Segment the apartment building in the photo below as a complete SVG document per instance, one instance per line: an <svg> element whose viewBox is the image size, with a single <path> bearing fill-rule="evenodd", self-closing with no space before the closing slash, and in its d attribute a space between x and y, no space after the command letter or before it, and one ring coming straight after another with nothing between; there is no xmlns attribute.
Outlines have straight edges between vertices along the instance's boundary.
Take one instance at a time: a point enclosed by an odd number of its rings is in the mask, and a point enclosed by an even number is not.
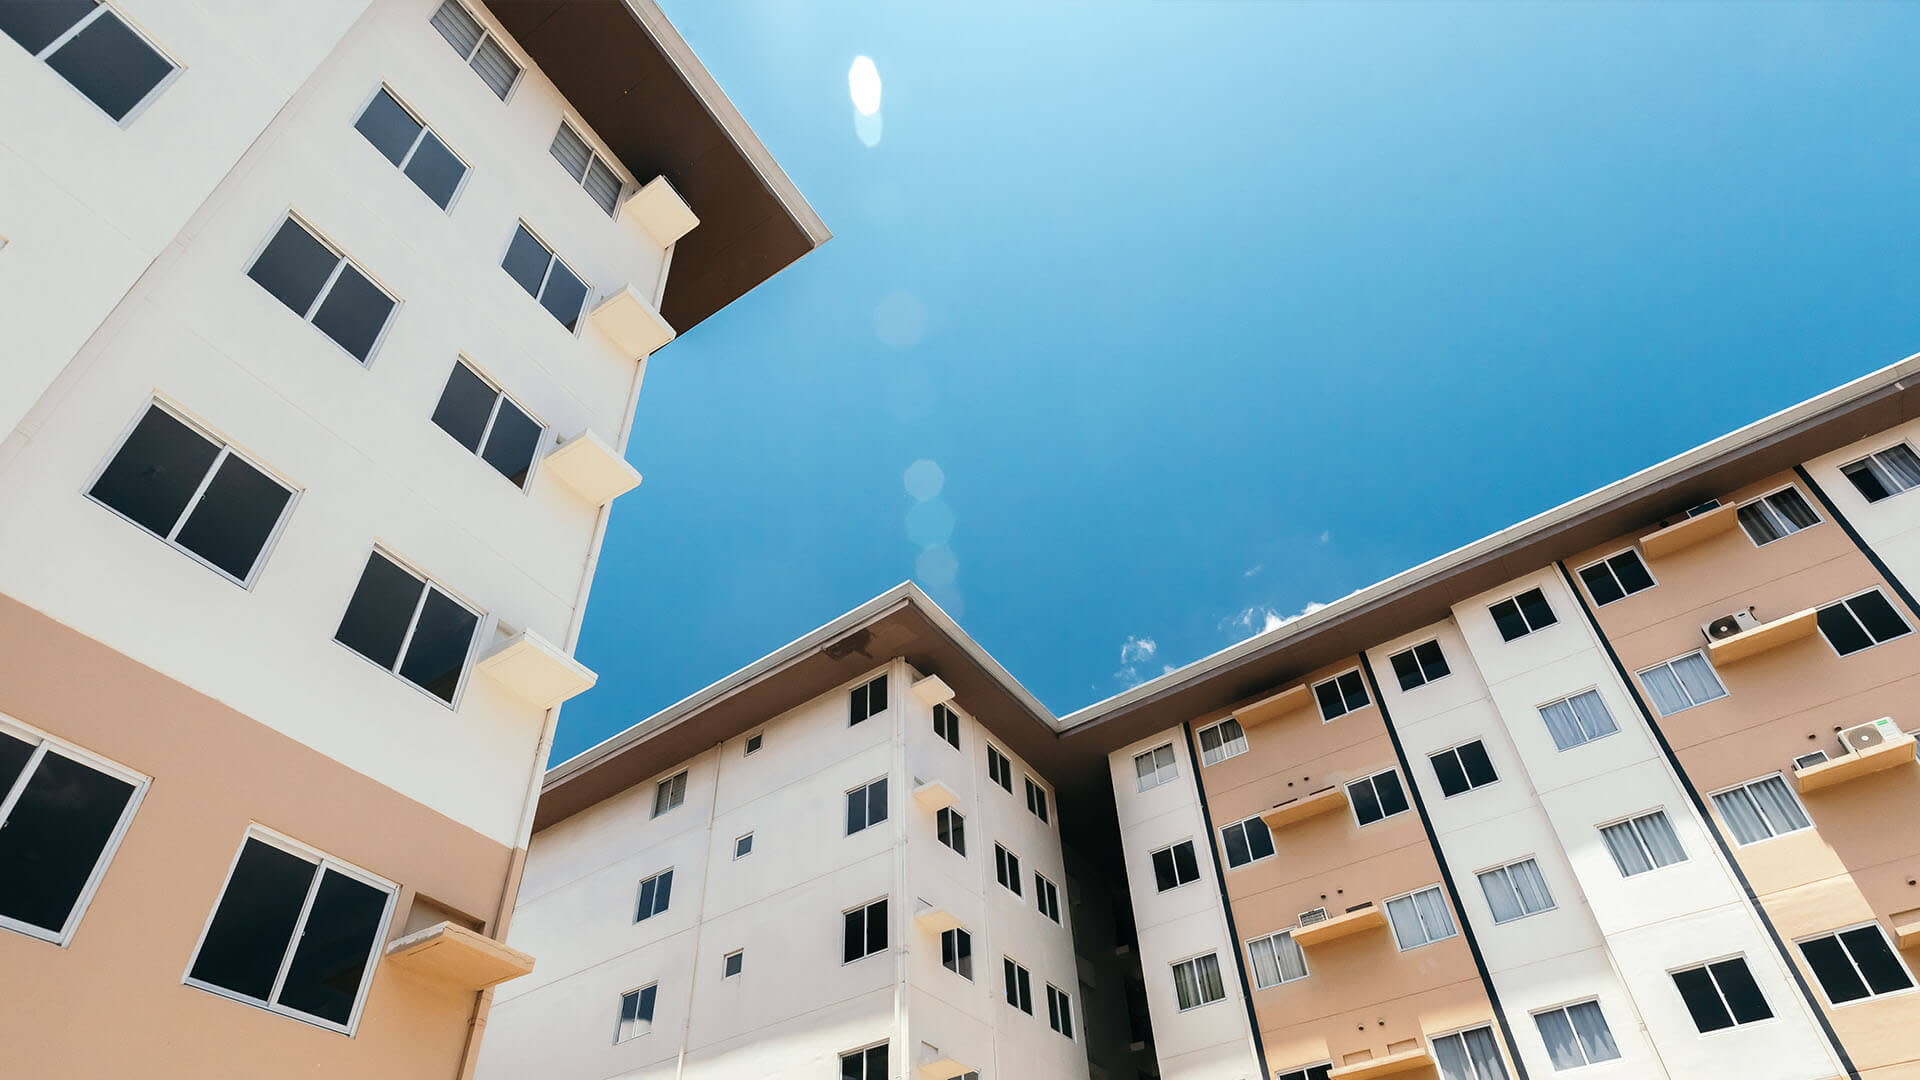
<svg viewBox="0 0 1920 1080"><path fill-rule="evenodd" d="M0 952L9 1071L32 1076L468 1076L495 982L525 973L537 959L503 945L558 706L595 680L572 656L611 501L641 479L622 456L649 355L827 238L818 220L652 3L325 0L288 6L205 0L51 0L0 6L0 317L9 347L0 382L0 797Z"/></svg>
<svg viewBox="0 0 1920 1080"><path fill-rule="evenodd" d="M541 968L499 990L478 1076L745 1078L1089 1078L1089 1056L1104 1062L1151 1063L1131 1049L1123 1017L1110 1007L1090 1025L1086 1001L1124 1002L1124 959L1116 953L1106 890L1070 874L1050 761L1028 755L1056 749L1048 713L916 588L905 584L554 769L547 779L509 945L542 957Z"/></svg>

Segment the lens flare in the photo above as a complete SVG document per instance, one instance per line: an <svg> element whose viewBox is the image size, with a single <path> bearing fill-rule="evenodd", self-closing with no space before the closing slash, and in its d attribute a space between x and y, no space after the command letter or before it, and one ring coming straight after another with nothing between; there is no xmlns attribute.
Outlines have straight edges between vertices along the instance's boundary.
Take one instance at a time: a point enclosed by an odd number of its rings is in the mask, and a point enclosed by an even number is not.
<svg viewBox="0 0 1920 1080"><path fill-rule="evenodd" d="M856 56L849 70L848 79L851 100L857 112L863 116L877 115L881 107L882 93L881 80L876 66L871 58L863 54Z"/></svg>

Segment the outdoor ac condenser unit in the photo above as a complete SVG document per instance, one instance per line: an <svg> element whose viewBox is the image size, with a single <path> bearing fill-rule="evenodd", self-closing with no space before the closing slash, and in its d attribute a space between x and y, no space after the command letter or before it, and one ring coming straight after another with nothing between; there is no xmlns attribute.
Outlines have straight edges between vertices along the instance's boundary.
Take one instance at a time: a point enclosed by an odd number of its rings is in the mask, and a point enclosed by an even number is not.
<svg viewBox="0 0 1920 1080"><path fill-rule="evenodd" d="M1759 623L1750 610L1727 614L1701 625L1703 634L1710 642L1717 642L1758 627Z"/></svg>
<svg viewBox="0 0 1920 1080"><path fill-rule="evenodd" d="M1853 726L1840 731L1840 740L1850 754L1884 744L1888 739L1899 737L1902 733L1895 721L1888 717L1883 717L1868 723Z"/></svg>

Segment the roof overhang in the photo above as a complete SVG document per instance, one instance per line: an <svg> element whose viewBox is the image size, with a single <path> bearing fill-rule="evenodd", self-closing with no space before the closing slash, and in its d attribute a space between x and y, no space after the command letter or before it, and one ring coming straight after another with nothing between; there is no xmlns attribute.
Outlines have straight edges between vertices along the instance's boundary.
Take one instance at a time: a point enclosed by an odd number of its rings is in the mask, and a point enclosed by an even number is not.
<svg viewBox="0 0 1920 1080"><path fill-rule="evenodd" d="M680 335L829 239L831 234L653 0L485 0L488 8L641 184L663 175L700 218L700 225L676 243L661 315Z"/></svg>

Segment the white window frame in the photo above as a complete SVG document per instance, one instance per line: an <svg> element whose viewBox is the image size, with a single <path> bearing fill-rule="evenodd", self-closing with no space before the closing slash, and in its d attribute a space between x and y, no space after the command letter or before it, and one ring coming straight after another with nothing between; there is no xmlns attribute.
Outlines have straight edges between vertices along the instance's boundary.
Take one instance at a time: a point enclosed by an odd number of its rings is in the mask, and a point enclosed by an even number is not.
<svg viewBox="0 0 1920 1080"><path fill-rule="evenodd" d="M1323 725L1375 704L1372 691L1359 667L1355 666L1327 678L1316 681L1309 688L1314 698L1315 704L1322 717ZM1339 682L1349 675L1359 676L1363 693L1367 699L1362 705L1355 707L1347 707L1344 694L1339 687ZM1324 704L1319 699L1319 687L1332 683L1341 699L1342 711L1332 716L1327 716Z"/></svg>
<svg viewBox="0 0 1920 1080"><path fill-rule="evenodd" d="M1879 586L1867 589L1858 591L1817 606L1817 611L1841 605L1853 619L1863 634L1874 642L1870 646L1842 654L1822 629L1818 631L1820 637L1838 659L1848 659L1912 635L1913 626L1901 609ZM1850 601L1869 594L1879 594L1906 628L1906 632L1883 639L1874 640L1874 635L1868 631L1862 619L1850 606Z"/></svg>
<svg viewBox="0 0 1920 1080"><path fill-rule="evenodd" d="M1037 910L1056 925L1064 925L1060 909L1058 888L1052 881L1037 871L1034 871Z"/></svg>
<svg viewBox="0 0 1920 1080"><path fill-rule="evenodd" d="M261 825L253 824L244 831L213 901L181 978L182 984L284 1017L352 1037L378 973L377 969L385 951L400 886L392 882ZM231 884L231 880L248 840L255 840L315 863L315 873L266 1001L251 998L228 989L194 979L191 974L215 918ZM347 1024L342 1025L278 1004L274 1000L282 990L310 914L315 895L329 870L386 893L386 903L375 929L362 981Z"/></svg>
<svg viewBox="0 0 1920 1080"><path fill-rule="evenodd" d="M1509 925L1537 915L1558 910L1558 903L1535 854L1530 854L1515 859L1511 859L1475 872L1476 881L1481 885L1483 898L1488 900L1490 922L1494 925ZM1547 906L1530 911L1525 909L1525 901L1514 882L1511 868L1531 861L1540 873L1543 887L1547 894ZM1513 894L1516 902L1522 909L1518 915L1505 919L1500 919L1492 915L1491 899L1486 896L1485 876L1498 873Z"/></svg>
<svg viewBox="0 0 1920 1080"><path fill-rule="evenodd" d="M669 774L656 778L653 784L655 792L655 807L651 810L649 820L656 820L685 805L685 791L690 784L690 768L680 768ZM660 790L681 776L687 776L689 783L681 785L680 800L662 809L657 807Z"/></svg>
<svg viewBox="0 0 1920 1080"><path fill-rule="evenodd" d="M1567 753L1620 733L1621 727L1607 703L1606 696L1601 694L1597 685L1590 685L1536 705L1535 712L1541 718L1542 730L1546 732L1550 743L1555 742L1545 716L1545 709L1551 706L1566 703L1573 712L1577 723L1580 721L1577 710L1572 710L1571 702L1576 698L1592 693L1596 695L1613 726L1613 730L1585 738L1585 740L1562 749L1555 743L1555 753ZM1580 731L1585 735L1585 729L1583 724Z"/></svg>
<svg viewBox="0 0 1920 1080"><path fill-rule="evenodd" d="M1692 858L1673 823L1673 818L1662 805L1605 821L1596 824L1595 829L1602 834L1601 847L1607 847L1604 835L1605 830L1623 825L1628 826L1638 846L1650 865L1648 869L1630 873L1616 863L1616 869L1620 871L1622 880L1648 875L1686 862L1690 862ZM1656 815L1664 816L1681 847L1681 858L1671 863L1661 864L1655 860L1650 845L1646 842L1639 821Z"/></svg>
<svg viewBox="0 0 1920 1080"><path fill-rule="evenodd" d="M455 52L463 66L476 77L481 77L478 71L472 67L473 60L488 39L492 39L517 65L519 69L504 95L497 98L503 106L510 104L534 66L509 35L502 32L492 23L490 14L484 18L475 13L474 9L462 0L453 0L481 29L481 35L471 50L464 57ZM440 4L435 4L427 19L427 26L435 38L452 50L452 45L432 22L433 16L439 12ZM488 86L490 94L493 87Z"/></svg>
<svg viewBox="0 0 1920 1080"><path fill-rule="evenodd" d="M1393 670L1393 658L1403 654L1410 655L1416 668L1421 674L1422 682L1413 687L1400 689L1400 693L1409 693L1453 676L1454 672L1452 663L1446 661L1446 650L1439 644L1437 636L1413 644L1389 654L1387 658L1388 669ZM1447 672L1438 676L1428 676L1425 665L1420 660L1417 650L1425 645L1432 645L1441 652L1443 662L1447 663ZM1400 682L1398 674L1395 670L1395 683Z"/></svg>
<svg viewBox="0 0 1920 1080"><path fill-rule="evenodd" d="M624 203L640 185L637 180L605 146L603 142L589 125L572 113L563 110L559 124L572 130L591 156L581 178L573 181L573 186L589 196L589 204L599 211L600 206L585 189L585 177L591 174L592 161L597 159L619 182L612 209L605 212L608 217L617 220ZM554 137L549 139L548 148L549 157L562 165L551 152L552 143L558 138L558 130L556 126Z"/></svg>
<svg viewBox="0 0 1920 1080"><path fill-rule="evenodd" d="M1311 968L1304 949L1294 942L1294 947L1300 951L1302 967L1302 974L1287 978L1284 973L1276 982L1262 984L1252 952L1254 944L1272 941L1283 937L1292 942L1293 933L1300 927L1294 926L1247 940L1244 944L1244 952L1250 977L1255 990L1263 990L1308 978L1311 974Z"/></svg>
<svg viewBox="0 0 1920 1080"><path fill-rule="evenodd" d="M744 967L744 948L739 948L723 954L723 980L739 978L743 975ZM738 958L740 962L737 970L728 971L729 963Z"/></svg>
<svg viewBox="0 0 1920 1080"><path fill-rule="evenodd" d="M0 914L0 928L68 948L113 860L150 785L152 778L7 715L0 713L0 732L35 745L10 789L0 789L0 823L5 823L46 754L54 753L128 783L134 787L117 823L103 844L90 874L75 900L64 925L54 932Z"/></svg>
<svg viewBox="0 0 1920 1080"><path fill-rule="evenodd" d="M1718 673L1705 649L1695 649L1637 670L1635 676L1646 695L1648 703L1663 717L1671 716L1730 696L1730 692ZM1673 666L1682 660L1695 655L1700 656L1721 692L1718 696L1695 701L1676 671L1673 676L1675 682L1689 700L1689 704L1672 712L1660 712L1645 677L1648 673L1664 668L1673 671Z"/></svg>
<svg viewBox="0 0 1920 1080"><path fill-rule="evenodd" d="M1460 1038L1463 1051L1466 1047L1465 1034L1481 1030L1488 1031L1500 1060L1503 1072L1500 1078L1486 1077L1477 1080L1505 1080L1513 1074L1507 1059L1507 1053L1492 1022L1482 1021L1427 1036L1427 1044L1437 1061L1438 1056L1434 1049L1438 1042L1448 1038ZM1473 1069L1477 1074L1480 1070L1476 1064ZM1469 1053L1469 1064L1472 1058Z"/></svg>
<svg viewBox="0 0 1920 1080"><path fill-rule="evenodd" d="M32 54L33 60L46 66L64 87L120 129L126 129L177 79L185 72L186 67L175 54L160 45L150 33L116 4L101 0L95 8L50 42L38 54ZM103 108L75 86L62 73L52 70L48 60L52 55L109 11L132 33L156 53L172 65L172 70L162 78L117 121Z"/></svg>
<svg viewBox="0 0 1920 1080"><path fill-rule="evenodd" d="M1023 896L1023 886L1019 856L1012 851L996 841L995 846L995 863L996 883L1016 896Z"/></svg>
<svg viewBox="0 0 1920 1080"><path fill-rule="evenodd" d="M662 877L674 873L675 867L669 866L644 877L638 882L632 909L635 916L631 921L636 925L667 913L670 908L670 893L668 907L661 907L644 916L639 916L639 905L646 886L650 882L655 882ZM656 885L656 898L659 889Z"/></svg>
<svg viewBox="0 0 1920 1080"><path fill-rule="evenodd" d="M406 303L399 293L355 258L347 254L345 248L313 224L312 220L291 205L282 210L243 266L242 274L281 311L294 314L358 367L370 371L381 352L382 347ZM252 270L287 221L295 222L314 239L336 256L335 266L304 313L295 312L251 276ZM365 360L355 356L329 334L314 325L312 321L349 263L370 284L394 303L385 321L369 346Z"/></svg>
<svg viewBox="0 0 1920 1080"><path fill-rule="evenodd" d="M403 685L443 708L457 712L471 679L476 657L482 642L489 640L496 625L495 616L391 548L377 541L369 549L370 554L376 552L410 575L420 578L425 586L416 604L392 667L384 667L338 639L338 631L367 565L367 559L360 560L361 570L334 620L335 632L329 639L348 654L376 669L383 671ZM461 674L451 700L444 700L400 674L427 598L434 590L478 617L462 661Z"/></svg>
<svg viewBox="0 0 1920 1080"><path fill-rule="evenodd" d="M971 972L973 956L972 946L973 942L973 933L963 926L954 926L942 931L940 935L942 952L941 967L970 982L974 982L975 978ZM967 958L969 971L964 972L959 969L959 941L961 936L965 937L967 944ZM946 939L948 935L954 935L954 963L950 964L945 960Z"/></svg>
<svg viewBox="0 0 1920 1080"><path fill-rule="evenodd" d="M1624 1050L1620 1050L1620 1039L1611 1032L1611 1023L1608 1019L1597 995L1591 995L1528 1011L1529 1018L1534 1020L1536 1035L1541 1035L1538 1017L1558 1012L1565 1013L1569 1029L1574 1035L1574 1045L1580 1052L1583 1064L1562 1069L1551 1069L1556 1075L1625 1060ZM1609 1038L1613 1041L1618 1052L1615 1057L1595 1061L1588 1059L1586 1047L1578 1038L1578 1028L1572 1024L1570 1009L1576 1006L1592 1003L1600 1013L1602 1022L1606 1027Z"/></svg>
<svg viewBox="0 0 1920 1080"><path fill-rule="evenodd" d="M1182 1014L1217 1004L1228 999L1226 973L1220 966L1216 949L1211 949L1206 951L1189 955L1178 961L1171 962L1169 966L1174 985L1176 1012ZM1178 969L1189 964L1194 965L1196 987L1204 985L1199 978L1198 961L1209 956L1215 958L1216 969L1220 975L1222 988L1221 997L1200 1001L1190 1006L1180 1007L1178 1000Z"/></svg>
<svg viewBox="0 0 1920 1080"><path fill-rule="evenodd" d="M259 580L305 489L255 456L241 449L170 399L154 394L137 412L87 479L80 493L90 502L225 579L248 591ZM165 536L158 534L92 495L92 489L117 457L150 408L157 408L220 448L190 499ZM179 543L177 535L203 499L219 469L230 455L237 458L287 489L290 497L263 543L246 579L237 578Z"/></svg>
<svg viewBox="0 0 1920 1080"><path fill-rule="evenodd" d="M1023 774L1028 812L1042 823L1050 826L1052 813L1050 795L1046 787L1029 774Z"/></svg>
<svg viewBox="0 0 1920 1080"><path fill-rule="evenodd" d="M1920 991L1920 980L1915 979L1913 969L1907 962L1896 939L1887 933L1886 928L1876 918L1797 937L1793 941L1799 961L1806 965L1810 983L1820 991L1820 998L1829 1008L1840 1009L1913 994ZM1903 989L1882 993L1873 993L1851 952L1838 935L1870 926L1877 930L1896 961L1907 975L1910 985ZM1843 1003L1835 1003L1828 997L1825 986L1800 948L1803 942L1833 937L1869 992L1867 996Z"/></svg>
<svg viewBox="0 0 1920 1080"><path fill-rule="evenodd" d="M959 857L966 858L966 853L963 849L965 845L965 831L966 817L951 805L937 809L935 815L935 823L936 841ZM939 838L939 821L942 814L947 815L949 823L948 834L950 838L957 832L961 839L960 847Z"/></svg>
<svg viewBox="0 0 1920 1080"><path fill-rule="evenodd" d="M886 801L882 806L886 815L876 820L872 815L871 796L871 789L874 785L890 780L889 775L882 775L848 789L843 794L843 799L849 798L856 792L861 792L865 823L859 829L843 833L848 837L855 836L888 821L891 816L891 797L893 784L889 783ZM843 801L842 814L842 825L844 829L845 806Z"/></svg>
<svg viewBox="0 0 1920 1080"><path fill-rule="evenodd" d="M1292 1080L1297 1077L1301 1080L1310 1080L1312 1072L1316 1069L1330 1071L1335 1065L1329 1058L1323 1060L1293 1067L1285 1067L1275 1070L1275 1080Z"/></svg>
<svg viewBox="0 0 1920 1080"><path fill-rule="evenodd" d="M1876 505L1915 489L1919 485L1907 486L1897 486L1891 473L1880 461L1881 456L1903 447L1911 454L1920 455L1907 440L1903 439L1883 446L1876 450L1842 464L1836 469L1867 506ZM1877 500L1869 500L1859 492L1848 470L1861 466L1874 477L1888 494Z"/></svg>
<svg viewBox="0 0 1920 1080"><path fill-rule="evenodd" d="M1203 767L1215 765L1250 751L1250 742L1243 725L1232 715L1198 729L1195 733L1196 744L1202 746L1201 763ZM1215 731L1222 733L1218 752L1209 758L1209 752L1204 747L1204 734ZM1227 739L1224 728L1230 723L1240 730L1236 739Z"/></svg>
<svg viewBox="0 0 1920 1080"><path fill-rule="evenodd" d="M754 834L751 830L734 837L732 849L733 853L732 857L733 861L739 861L753 854ZM745 847L744 851L741 846L744 841Z"/></svg>
<svg viewBox="0 0 1920 1080"><path fill-rule="evenodd" d="M1222 861L1227 863L1228 872L1240 870L1269 858L1277 857L1279 844L1272 839L1271 828L1256 814L1243 819L1220 826L1218 832ZM1253 856L1251 843L1245 840L1245 828L1249 821L1259 821L1269 834L1270 844L1275 850L1265 855ZM1226 855L1227 841L1226 837L1228 829L1240 829L1242 837L1248 849L1249 859L1245 862L1233 865Z"/></svg>
<svg viewBox="0 0 1920 1080"><path fill-rule="evenodd" d="M1393 935L1398 952L1408 952L1460 936L1460 920L1451 908L1445 891L1438 882L1430 885L1410 890L1385 898L1377 903L1389 924L1389 932ZM1452 927L1452 932L1445 937L1429 938L1416 945L1400 948L1398 935L1394 928L1391 902L1431 891L1437 895ZM1426 936L1424 921L1422 921L1422 937ZM1416 918L1419 911L1416 904Z"/></svg>
<svg viewBox="0 0 1920 1080"><path fill-rule="evenodd" d="M1718 789L1708 793L1708 801L1726 829L1728 837L1735 847L1748 847L1801 832L1814 830L1817 826L1807 809L1793 783L1786 781L1782 771L1775 771ZM1784 831L1774 831L1769 835L1753 841L1741 842L1716 800L1717 796L1739 790L1745 790L1770 778L1780 778L1783 787L1808 823L1807 825ZM1760 806L1759 799L1749 794L1755 805ZM1766 822L1771 830L1773 823Z"/></svg>
<svg viewBox="0 0 1920 1080"><path fill-rule="evenodd" d="M620 1018L616 1009L616 1028L612 1042L616 1046L651 1034L653 1022L651 1016L646 1020L644 1029L622 1038L620 1034ZM618 1002L623 1005L627 997L641 994L650 987L655 989L654 1005L657 1011L659 1000L658 981L654 980L625 990L619 995Z"/></svg>
<svg viewBox="0 0 1920 1080"><path fill-rule="evenodd" d="M510 232L494 263L519 293L534 301L536 308L561 328L562 332L577 339L581 336L599 297L599 292L591 280L574 269L570 263L558 254L557 248L523 218L516 218L516 231ZM549 253L549 261L537 290L530 294L506 271L505 260L512 247L514 237L519 229L523 229ZM557 264L563 267L586 287L580 308L575 317L575 325L570 329L542 303L542 297L551 277L552 268Z"/></svg>
<svg viewBox="0 0 1920 1080"><path fill-rule="evenodd" d="M1013 770L1011 757L988 741L986 745L989 781L993 786L1001 788L1006 794L1012 794L1012 782Z"/></svg>
<svg viewBox="0 0 1920 1080"><path fill-rule="evenodd" d="M1463 778L1467 779L1469 786L1464 790L1450 795L1441 788L1442 800L1462 797L1498 784L1504 780L1504 776L1496 766L1494 779L1483 784L1474 785L1466 773L1464 763L1459 760L1458 751L1462 746L1479 743L1485 751L1485 736L1476 736L1430 752L1426 755L1431 769L1433 760L1440 756L1452 754L1460 766ZM1435 784L1439 785L1438 771L1435 771ZM1492 765L1492 754L1487 752L1488 762Z"/></svg>
<svg viewBox="0 0 1920 1080"><path fill-rule="evenodd" d="M449 215L475 171L472 163L452 147L450 143L389 83L381 82L367 95L353 115L354 132L362 135L361 142L376 155L377 160L398 171L403 179L422 197L426 197L436 210ZM358 122L383 91L422 128L400 162L390 162L357 128ZM431 133L448 153L462 164L464 171L453 192L449 195L446 207L441 207L406 174L406 169L415 156L427 133Z"/></svg>
<svg viewBox="0 0 1920 1080"><path fill-rule="evenodd" d="M1762 547L1823 524L1825 520L1815 502L1799 489L1796 484L1789 483L1772 489L1760 495L1741 501L1735 505L1736 523L1739 510L1758 503L1764 507L1764 512L1776 529L1781 531L1781 535L1764 543L1758 542L1742 526L1741 533L1756 547ZM1794 490L1815 519L1812 524L1802 527L1797 526L1787 529L1781 529L1782 524L1790 525L1768 500L1785 490Z"/></svg>
<svg viewBox="0 0 1920 1080"><path fill-rule="evenodd" d="M1714 1038L1730 1032L1748 1029L1777 1022L1780 1018L1759 982L1747 953L1735 952L1667 969L1668 984L1680 1002L1679 1012L1688 1017L1689 1022L1696 1027L1696 1034L1702 1038ZM1731 960L1740 960L1747 969L1761 995L1762 1002L1773 1015L1756 1020L1742 1022L1734 1015L1732 1005L1711 966ZM1695 970L1703 971L1732 1022L1728 1026L1705 1032L1699 1031L1697 1023L1692 1016L1685 999L1673 977L1679 974ZM1817 975L1812 981L1818 983Z"/></svg>
<svg viewBox="0 0 1920 1080"><path fill-rule="evenodd" d="M1076 1043L1078 1042L1073 1014L1073 996L1047 981L1046 986L1049 1011L1049 1025L1050 1029ZM1060 1018L1060 1023L1055 1023L1056 1015Z"/></svg>
<svg viewBox="0 0 1920 1080"><path fill-rule="evenodd" d="M1574 573L1584 591L1596 607L1618 602L1658 587L1661 583L1652 572L1649 561L1640 551L1637 545L1629 545L1592 561L1575 569ZM1642 589L1628 591L1611 565L1611 561L1621 555L1632 553L1652 584ZM1623 595L1615 600L1603 602L1594 596L1583 575L1595 566L1604 566L1617 587L1621 589Z"/></svg>
<svg viewBox="0 0 1920 1080"><path fill-rule="evenodd" d="M1561 624L1562 621L1557 611L1553 611L1551 599L1547 594L1544 586L1534 585L1503 597L1487 605L1487 610L1494 625L1494 634L1502 638L1502 644L1508 644ZM1510 601L1515 604L1516 613L1527 628L1526 632L1508 640L1498 627L1498 619L1492 615L1492 609ZM1525 610L1518 602L1519 598L1529 592L1541 592L1542 598L1553 617L1553 621L1534 627L1525 615Z"/></svg>
<svg viewBox="0 0 1920 1080"><path fill-rule="evenodd" d="M1153 870L1153 857L1163 852L1167 852L1174 863L1176 884L1166 889L1159 889L1156 875L1156 893L1162 895L1195 883L1201 880L1201 874L1198 867L1198 852L1197 845L1192 838L1188 837L1154 849L1149 852L1149 871ZM1189 844L1194 846L1195 865L1196 869L1194 878L1187 881L1179 881L1178 859L1171 854L1182 844Z"/></svg>
<svg viewBox="0 0 1920 1080"><path fill-rule="evenodd" d="M1153 747L1146 751L1133 755L1136 779L1139 784L1138 792L1142 793L1164 785L1178 778L1178 755L1170 741ZM1140 776L1138 769L1138 762L1141 757L1153 757L1163 748L1170 751L1170 762L1163 768L1155 764L1152 783L1146 783L1146 777Z"/></svg>
<svg viewBox="0 0 1920 1080"><path fill-rule="evenodd" d="M1031 991L1032 971L1003 953L1003 987L1002 998L1011 1007L1029 1016L1036 1016L1032 1006ZM1012 996L1024 999L1024 1004L1008 999ZM1008 977L1017 974L1017 979Z"/></svg>
<svg viewBox="0 0 1920 1080"><path fill-rule="evenodd" d="M743 757L751 756L764 748L765 729L760 729L747 734L743 740Z"/></svg>
<svg viewBox="0 0 1920 1080"><path fill-rule="evenodd" d="M958 711L948 702L935 703L932 710L933 720L933 729L939 742L957 752L962 752L959 717ZM944 712L953 737L950 739L940 731L940 719Z"/></svg>
<svg viewBox="0 0 1920 1080"><path fill-rule="evenodd" d="M842 917L843 945L841 966L846 967L893 950L895 946L891 925L892 907L889 896L883 895L865 902L844 908L840 913ZM867 944L871 937L870 930L870 910L875 904L888 903L887 945L880 949L867 950ZM844 957L844 941L845 917L857 911L862 913L862 926L861 946L864 951L861 955L850 960Z"/></svg>
<svg viewBox="0 0 1920 1080"><path fill-rule="evenodd" d="M454 445L500 479L512 485L512 481L483 457L501 409L502 401L510 402L526 417L540 426L541 432L533 448L524 485L515 485L522 496L528 495L540 471L540 467L557 438L556 429L519 397L506 389L501 381L492 376L486 369L463 350L456 354L456 365L463 365L495 393L495 399L482 430L478 449L470 450L456 441ZM452 435L433 423L429 413L429 424L451 440ZM443 381L440 394L446 393ZM436 398L435 409L440 401Z"/></svg>
<svg viewBox="0 0 1920 1080"><path fill-rule="evenodd" d="M1398 766L1394 765L1342 783L1341 790L1349 805L1350 817L1356 828L1364 828L1381 823L1412 810L1412 799L1406 778L1399 774ZM1403 800L1407 805L1405 809L1387 814L1382 803L1382 817L1372 822L1361 822L1351 794L1351 787L1366 782L1374 791L1376 802L1379 802L1378 776L1392 773L1400 786Z"/></svg>

